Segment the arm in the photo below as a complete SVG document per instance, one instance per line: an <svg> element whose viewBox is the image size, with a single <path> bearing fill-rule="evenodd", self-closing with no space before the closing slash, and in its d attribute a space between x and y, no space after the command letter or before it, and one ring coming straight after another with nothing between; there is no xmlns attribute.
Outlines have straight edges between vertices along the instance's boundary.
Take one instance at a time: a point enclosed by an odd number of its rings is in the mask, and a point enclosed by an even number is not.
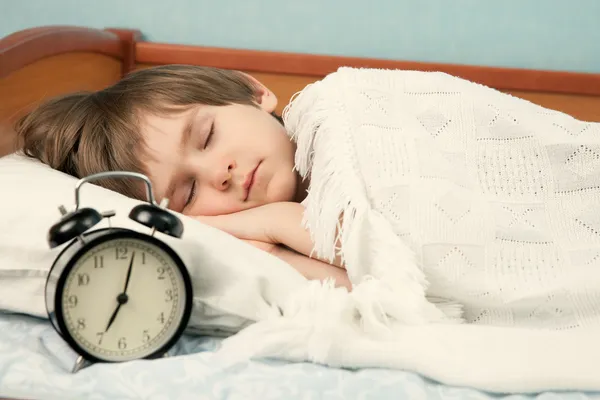
<svg viewBox="0 0 600 400"><path fill-rule="evenodd" d="M350 291L352 286L346 272L342 269L316 259L310 258L279 245L251 240L244 240L248 243L279 258L287 263L309 280L324 280L328 278L334 278L336 287L344 287Z"/></svg>
<svg viewBox="0 0 600 400"><path fill-rule="evenodd" d="M304 208L301 204L292 202L276 202L231 214L206 217L198 217L199 220L231 234L241 239L284 245L307 257L312 257L313 243L309 232L302 225ZM340 268L344 268L340 258L337 254L333 262L318 257L315 259Z"/></svg>
<svg viewBox="0 0 600 400"><path fill-rule="evenodd" d="M276 246L274 251L271 253L289 264L309 280L324 280L328 278L334 278L336 287L345 287L348 291L352 291L352 285L345 270L325 262L300 254L281 246Z"/></svg>
<svg viewBox="0 0 600 400"><path fill-rule="evenodd" d="M267 232L267 237L271 242L284 245L307 257L313 257L312 252L314 245L309 232L302 225L304 208L300 203L286 202L273 203L273 213L275 217L270 220L275 223L269 224ZM323 259L318 256L314 255L316 259L326 263L343 269L344 267L338 254L332 261Z"/></svg>

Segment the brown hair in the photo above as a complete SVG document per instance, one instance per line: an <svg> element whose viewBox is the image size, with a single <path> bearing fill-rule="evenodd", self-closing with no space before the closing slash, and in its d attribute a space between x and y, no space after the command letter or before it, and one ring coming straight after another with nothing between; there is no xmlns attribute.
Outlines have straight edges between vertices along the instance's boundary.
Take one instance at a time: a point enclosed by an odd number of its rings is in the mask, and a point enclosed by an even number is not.
<svg viewBox="0 0 600 400"><path fill-rule="evenodd" d="M139 112L164 113L198 104L219 106L231 104L255 104L256 88L250 79L242 73L205 67L182 65L167 65L140 70L132 73L113 85L97 92L74 93L49 100L18 121L16 127L20 146L25 155L38 159L52 168L79 178L100 172L122 170L146 174L143 161L147 155L145 145L139 129ZM141 199L146 197L141 184L124 179L109 179L95 182L104 187L130 197Z"/></svg>

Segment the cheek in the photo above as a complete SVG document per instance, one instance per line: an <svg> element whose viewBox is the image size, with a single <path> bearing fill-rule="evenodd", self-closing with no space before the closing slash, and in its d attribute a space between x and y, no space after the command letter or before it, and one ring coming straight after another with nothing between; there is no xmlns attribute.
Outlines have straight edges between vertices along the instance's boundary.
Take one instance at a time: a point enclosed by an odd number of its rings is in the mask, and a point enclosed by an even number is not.
<svg viewBox="0 0 600 400"><path fill-rule="evenodd" d="M290 172L280 169L273 177L272 182L270 182L267 192L268 202L277 202L290 201L295 198L297 181L297 177L294 172Z"/></svg>

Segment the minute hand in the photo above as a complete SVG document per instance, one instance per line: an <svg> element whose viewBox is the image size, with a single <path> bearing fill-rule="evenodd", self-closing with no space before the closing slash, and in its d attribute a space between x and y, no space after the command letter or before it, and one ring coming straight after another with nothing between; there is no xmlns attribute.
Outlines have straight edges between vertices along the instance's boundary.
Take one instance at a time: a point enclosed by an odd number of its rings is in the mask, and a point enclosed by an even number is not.
<svg viewBox="0 0 600 400"><path fill-rule="evenodd" d="M128 269L125 283L123 293L126 294L127 292L128 287L131 275L133 263L134 263L135 252L133 252Z"/></svg>

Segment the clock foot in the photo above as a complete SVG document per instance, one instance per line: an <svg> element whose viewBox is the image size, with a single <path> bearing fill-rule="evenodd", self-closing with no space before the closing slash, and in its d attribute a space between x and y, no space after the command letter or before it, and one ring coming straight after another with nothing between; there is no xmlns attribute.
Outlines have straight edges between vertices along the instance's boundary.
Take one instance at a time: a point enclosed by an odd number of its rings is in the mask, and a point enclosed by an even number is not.
<svg viewBox="0 0 600 400"><path fill-rule="evenodd" d="M74 373L78 372L78 371L91 365L92 363L87 360L82 356L79 356L76 361L74 366L71 372Z"/></svg>

